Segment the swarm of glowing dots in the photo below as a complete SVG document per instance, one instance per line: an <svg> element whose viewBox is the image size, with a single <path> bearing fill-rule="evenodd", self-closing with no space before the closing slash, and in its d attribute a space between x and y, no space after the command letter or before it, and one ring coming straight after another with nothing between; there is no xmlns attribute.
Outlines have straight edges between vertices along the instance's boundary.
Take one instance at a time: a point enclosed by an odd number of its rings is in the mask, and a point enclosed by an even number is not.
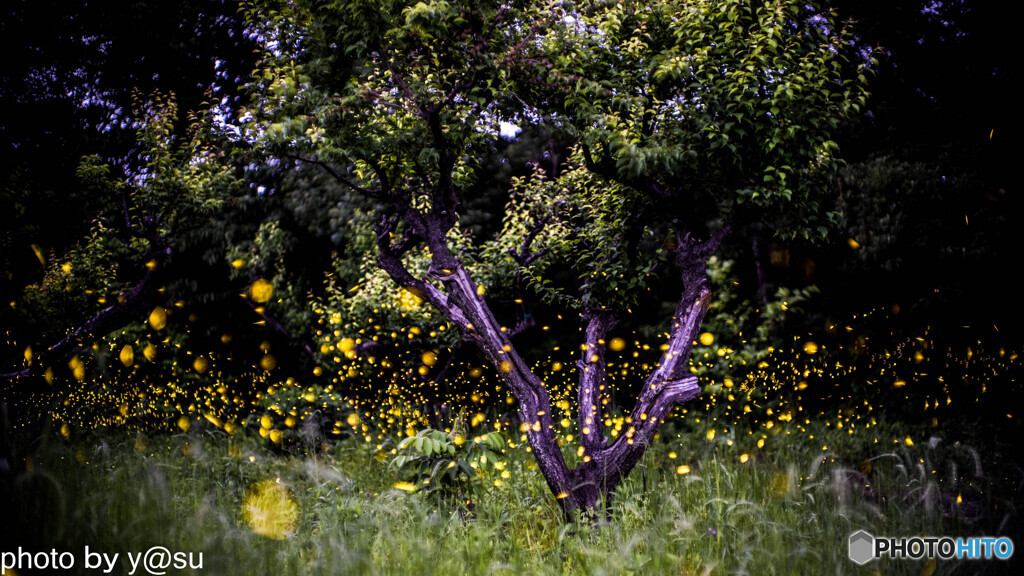
<svg viewBox="0 0 1024 576"><path fill-rule="evenodd" d="M290 538L295 534L299 514L297 503L291 498L285 486L271 480L264 480L254 485L247 493L243 503L243 512L250 529L257 534L271 539L282 540Z"/></svg>
<svg viewBox="0 0 1024 576"><path fill-rule="evenodd" d="M167 312L164 307L158 306L153 309L148 318L148 322L153 329L158 331L163 329L166 325L167 319Z"/></svg>
<svg viewBox="0 0 1024 576"><path fill-rule="evenodd" d="M253 282L250 287L250 298L257 303L266 303L272 298L274 290L273 284L266 279L260 278Z"/></svg>

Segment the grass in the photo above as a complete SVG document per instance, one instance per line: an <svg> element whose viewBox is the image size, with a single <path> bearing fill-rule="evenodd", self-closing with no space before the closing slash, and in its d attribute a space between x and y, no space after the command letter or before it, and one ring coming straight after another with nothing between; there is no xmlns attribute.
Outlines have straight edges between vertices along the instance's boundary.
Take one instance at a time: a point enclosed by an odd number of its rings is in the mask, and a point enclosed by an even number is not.
<svg viewBox="0 0 1024 576"><path fill-rule="evenodd" d="M1013 562L885 561L858 567L847 559L847 537L860 528L877 535L931 535L970 536L1007 531L1006 523L1015 524L1020 471L990 444L981 452L942 433L907 443L910 432L884 425L858 435L820 425L812 436L779 433L758 449L754 435L733 431L710 440L702 425L689 424L664 434L616 494L610 519L596 524L563 522L554 501L523 445L508 449L502 472L484 469L465 508L455 509L427 496L395 489L396 471L387 466L388 453L356 437L339 441L322 450L303 454L277 452L256 435L243 431L231 436L211 427L174 435L105 431L67 440L55 434L34 447L11 479L13 514L4 514L8 533L0 550L71 551L77 564L69 573L96 574L83 567L83 549L120 554L117 573L129 573L127 555L156 546L202 556L202 570L169 570L167 574L760 574L945 574L1010 573Z"/></svg>

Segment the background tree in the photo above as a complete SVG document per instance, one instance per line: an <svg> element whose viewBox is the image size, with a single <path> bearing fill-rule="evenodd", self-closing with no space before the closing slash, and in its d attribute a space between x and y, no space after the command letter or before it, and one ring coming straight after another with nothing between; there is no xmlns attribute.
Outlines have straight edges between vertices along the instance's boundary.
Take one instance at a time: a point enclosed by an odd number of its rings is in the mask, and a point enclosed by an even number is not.
<svg viewBox="0 0 1024 576"><path fill-rule="evenodd" d="M0 313L8 337L38 350L56 343L98 309L96 302L56 305L30 313L23 307L26 287L43 284L48 269L65 263L67 254L96 231L96 222L103 220L109 234L122 226L123 196L94 177L84 182L80 169L83 156L95 157L90 164L108 163L109 178L124 184L128 174L139 174L147 168L142 157L148 146L136 134L147 121L141 109L146 99L174 101L170 139L186 137L193 114L204 112L216 104L220 114L229 116L239 95L240 75L251 72L253 43L247 38L235 4L222 2L153 3L91 2L87 5L16 1L5 4L0 17L1 43L10 60L0 73L0 147L4 152L0 165L0 202L5 208L0 215L0 294L5 304ZM15 366L22 356L19 349L13 357L3 353L4 373ZM79 282L93 269L75 269ZM122 272L131 265L127 259L121 259Z"/></svg>
<svg viewBox="0 0 1024 576"><path fill-rule="evenodd" d="M407 6L399 2L361 3L303 2L255 7L249 14L265 44L265 61L248 135L275 148L281 158L324 170L338 182L377 201L377 264L401 287L432 305L483 352L517 401L522 427L549 486L566 510L593 509L635 465L674 405L699 395L700 388L688 368L689 354L711 297L704 265L729 230L765 214L777 219L781 233L821 236L827 219L819 199L834 162L830 130L863 101L863 78L846 58L851 39L830 14L799 3L745 5L738 2L539 6L520 4L463 4L441 1ZM582 465L570 471L556 441L548 390L511 343L513 329L497 319L470 265L475 253L458 225L464 197L497 136L501 119L539 120L571 130L580 143L580 160L589 170L571 170L553 186L537 177L534 189L518 197L532 206L508 222L520 243L506 251L522 266L534 265L556 241L577 251L575 293L566 295L586 323L579 373L579 422L582 435ZM602 433L601 397L605 383L604 353L610 331L625 308L614 287L637 288L660 252L648 246L665 244L682 282L682 291L660 362L641 386L626 432L611 443ZM624 266L606 281L598 272L607 266ZM422 272L411 266L417 253L428 257ZM558 231L536 241L556 219Z"/></svg>

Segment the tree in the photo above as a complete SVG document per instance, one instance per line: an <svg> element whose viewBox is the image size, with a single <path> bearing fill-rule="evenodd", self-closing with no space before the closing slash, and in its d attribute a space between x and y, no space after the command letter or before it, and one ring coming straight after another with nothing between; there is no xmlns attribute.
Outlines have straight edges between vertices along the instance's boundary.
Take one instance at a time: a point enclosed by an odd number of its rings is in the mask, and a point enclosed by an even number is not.
<svg viewBox="0 0 1024 576"><path fill-rule="evenodd" d="M215 99L225 112L237 102L241 78L253 68L252 44L245 34L234 2L125 2L101 0L87 3L13 0L0 9L0 45L8 61L0 72L0 103L5 113L0 125L0 200L6 208L0 216L0 265L6 273L0 277L0 290L10 297L43 275L30 244L37 244L42 252L63 252L87 231L93 214L112 209L103 196L83 193L75 173L82 156L95 155L129 168L139 147L135 137L133 92L173 94L181 112L174 128L184 134L190 113L205 109Z"/></svg>
<svg viewBox="0 0 1024 576"><path fill-rule="evenodd" d="M0 125L0 202L5 208L0 215L0 290L5 302L0 318L8 339L19 342L18 350L0 350L0 372L17 377L25 346L31 345L38 361L43 350L64 342L47 358L58 371L68 358L110 331L139 318L135 312L93 317L109 306L97 304L122 292L133 294L139 278L158 278L144 284L150 296L166 285L174 292L174 282L197 271L194 262L184 263L199 250L194 227L179 227L192 236L160 239L177 246L176 258L157 258L163 266L156 272L139 267L149 260L146 247L127 241L156 231L152 226L144 231L139 217L129 229L121 212L141 209L123 197L126 181L152 168L146 164L150 143L136 136L152 119L153 111L174 100L166 146L176 139L190 139L191 120L216 105L219 115L229 115L238 100L242 77L253 69L253 44L244 33L244 23L234 2L99 2L78 3L14 1L0 9L0 42L9 61L0 72L0 103L5 113ZM48 288L66 282L72 290L58 293ZM64 274L60 267L66 263L74 264L73 274ZM99 178L100 163L106 163L107 177ZM93 169L82 171L83 157ZM79 337L65 340L70 330ZM157 218L173 219L169 212Z"/></svg>
<svg viewBox="0 0 1024 576"><path fill-rule="evenodd" d="M802 3L676 2L593 4L466 3L437 0L429 3L308 1L250 6L249 17L265 45L265 60L254 87L253 120L243 133L285 160L322 169L340 183L377 201L377 264L398 285L432 305L484 353L517 403L521 426L550 489L566 511L593 511L634 467L675 405L701 394L687 363L711 296L705 265L729 232L768 216L782 235L824 236L829 218L822 202L836 147L828 136L840 118L863 103L866 62L848 61L852 38L830 13ZM579 362L578 404L583 464L570 471L556 440L548 390L513 345L510 328L496 318L484 287L470 270L477 259L497 267L499 256L510 257L534 279L538 291L577 309L586 325ZM539 176L519 183L503 233L489 248L475 251L458 224L464 198L498 134L500 121L537 122L565 131L578 141L577 163L555 181ZM660 362L642 383L625 432L612 442L603 433L602 395L605 391L605 352L611 331L633 297L659 260L675 266L682 288ZM540 276L551 264L570 268L574 286L553 289ZM411 266L418 255L426 263L423 273Z"/></svg>
<svg viewBox="0 0 1024 576"><path fill-rule="evenodd" d="M116 176L116 168L97 156L85 157L77 170L85 191L120 204L112 215L99 214L93 221L91 233L61 259L51 261L41 284L27 287L21 306L11 313L33 317L55 315L59 317L54 323L43 320L44 334L54 341L34 352L25 352L26 368L0 376L7 379L44 375L47 381L53 380L53 369L96 339L132 322L151 310L164 282L169 280L167 271L177 242L221 207L225 189L237 182L229 166L221 162L210 138L211 123L208 115L193 117L187 140L177 143L172 125L177 121L177 106L173 97L156 95L147 100L137 94L134 112L139 119L140 167L130 175ZM63 324L69 321L66 314L78 325L65 333Z"/></svg>

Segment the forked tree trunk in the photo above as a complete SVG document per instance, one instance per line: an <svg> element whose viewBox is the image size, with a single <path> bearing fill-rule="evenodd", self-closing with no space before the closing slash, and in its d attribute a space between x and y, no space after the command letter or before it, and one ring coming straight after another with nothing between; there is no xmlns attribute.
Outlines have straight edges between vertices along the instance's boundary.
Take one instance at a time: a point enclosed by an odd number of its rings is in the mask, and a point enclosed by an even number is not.
<svg viewBox="0 0 1024 576"><path fill-rule="evenodd" d="M428 243L432 256L431 276L442 285L443 291L427 281L415 278L402 266L400 255L404 250L391 245L391 225L384 221L378 231L380 253L378 263L397 283L425 298L474 342L497 370L518 405L521 422L539 468L563 510L571 518L578 510L594 518L601 502L608 502L615 489L639 461L673 407L701 395L697 377L688 372L688 359L711 297L704 265L726 231L703 243L687 235L678 235L676 253L684 289L672 321L666 348L656 368L646 377L622 434L610 444L603 431L602 396L610 393L606 386L605 341L616 320L606 312L586 312L586 341L579 362L579 425L583 450L582 465L570 471L558 444L548 390L519 355L460 260L452 255L444 241L436 236ZM403 249L410 244L404 241L400 244Z"/></svg>

